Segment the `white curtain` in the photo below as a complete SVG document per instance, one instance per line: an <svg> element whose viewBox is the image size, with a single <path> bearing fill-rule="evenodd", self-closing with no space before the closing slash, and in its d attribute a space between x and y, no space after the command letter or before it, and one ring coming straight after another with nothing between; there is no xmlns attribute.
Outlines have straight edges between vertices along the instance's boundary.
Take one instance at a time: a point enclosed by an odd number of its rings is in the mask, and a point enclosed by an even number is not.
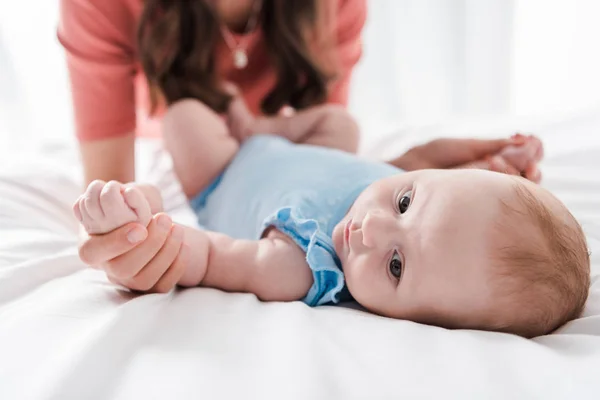
<svg viewBox="0 0 600 400"><path fill-rule="evenodd" d="M513 2L509 0L407 0L403 1L387 0L370 0L369 5L369 18L364 34L365 57L358 70L355 88L358 93L369 92L386 100L385 108L390 109L390 113L402 118L416 119L465 113L470 109L479 112L506 110L508 99L506 87L509 83L510 49L512 26Z"/></svg>
<svg viewBox="0 0 600 400"><path fill-rule="evenodd" d="M373 141L405 124L433 123L459 117L490 115L546 115L600 107L600 0L369 0L369 16L364 35L365 55L356 72L351 108L359 118L367 139Z"/></svg>
<svg viewBox="0 0 600 400"><path fill-rule="evenodd" d="M580 110L600 107L600 0L518 0L516 4L515 13L514 54L512 66L513 79L512 84L511 107L513 113L522 115L556 113L571 113Z"/></svg>
<svg viewBox="0 0 600 400"><path fill-rule="evenodd" d="M369 135L392 129L400 123L415 123L435 121L462 115L508 113L510 108L511 46L513 31L514 0L369 0L369 15L364 37L365 56L358 69L354 83L353 111L359 116L364 129L369 131Z"/></svg>
<svg viewBox="0 0 600 400"><path fill-rule="evenodd" d="M30 0L26 1L0 0L0 155L5 151L16 152L25 149L33 149L49 141L73 139L73 127L69 95L68 78L61 48L56 38L59 0Z"/></svg>

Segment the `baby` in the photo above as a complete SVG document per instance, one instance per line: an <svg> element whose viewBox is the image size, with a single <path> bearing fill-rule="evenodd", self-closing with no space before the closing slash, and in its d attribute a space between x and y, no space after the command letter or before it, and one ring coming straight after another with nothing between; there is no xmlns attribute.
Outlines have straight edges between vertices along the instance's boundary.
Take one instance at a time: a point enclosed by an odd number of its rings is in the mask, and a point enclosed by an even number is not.
<svg viewBox="0 0 600 400"><path fill-rule="evenodd" d="M549 333L580 314L587 297L589 282L589 260L585 238L578 223L561 202L543 188L519 177L475 169L403 171L385 163L366 161L352 154L310 143L297 144L281 136L257 134L246 126L241 145L217 176L196 193L182 181L184 191L205 230L182 228L192 256L180 281L181 286L205 286L232 292L250 292L263 301L302 301L313 307L353 299L370 311L384 316L451 328L492 330L532 337ZM147 225L152 217L151 211L162 207L157 188L94 181L74 206L74 213L89 233L104 233L135 220ZM189 115L203 114L200 102L192 114L177 103L166 118L177 118L179 125L165 125L165 141L172 135L183 135L182 142L194 143L192 124L180 123ZM290 125L306 123L312 114L308 112L287 118ZM519 158L538 152L539 148L524 149ZM178 154L171 150L177 173ZM265 118L260 129L269 130ZM186 154L193 154L195 149L186 149Z"/></svg>

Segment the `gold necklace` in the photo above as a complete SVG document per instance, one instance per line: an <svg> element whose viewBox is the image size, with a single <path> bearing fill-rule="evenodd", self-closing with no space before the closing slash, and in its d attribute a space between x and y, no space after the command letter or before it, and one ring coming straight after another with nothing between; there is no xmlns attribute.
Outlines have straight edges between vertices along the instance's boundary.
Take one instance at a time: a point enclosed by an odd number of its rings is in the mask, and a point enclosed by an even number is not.
<svg viewBox="0 0 600 400"><path fill-rule="evenodd" d="M241 39L239 43L236 41L234 36L224 23L221 23L221 31L225 41L232 53L234 66L238 69L243 69L248 65L247 44L249 38L245 36ZM259 12L262 5L262 0L254 0L252 9L243 33L245 35L255 29L258 19Z"/></svg>

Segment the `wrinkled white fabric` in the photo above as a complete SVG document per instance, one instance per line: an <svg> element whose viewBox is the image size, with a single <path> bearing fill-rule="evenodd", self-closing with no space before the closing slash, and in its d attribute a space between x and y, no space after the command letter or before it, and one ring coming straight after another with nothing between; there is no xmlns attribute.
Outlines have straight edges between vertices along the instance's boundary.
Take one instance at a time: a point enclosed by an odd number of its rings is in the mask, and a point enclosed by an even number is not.
<svg viewBox="0 0 600 400"><path fill-rule="evenodd" d="M588 234L594 272L590 298L583 317L550 336L527 340L504 334L448 330L374 316L352 308L330 307L310 308L301 303L262 303L250 294L228 294L212 289L191 289L163 295L135 296L108 283L101 272L85 268L77 257L77 224L71 216L71 203L80 192L76 152L71 147L55 147L36 154L20 154L0 161L0 399L221 399L244 398L271 399L339 399L428 398L485 399L529 398L599 399L600 395L600 136L600 112L561 121L547 122L533 120L523 124L541 135L547 150L543 165L544 185L554 191L572 210ZM169 160L154 141L139 145L141 178L161 186L167 207L179 221L194 225L194 217L172 175ZM384 150L399 152L409 144L439 135L486 135L511 133L511 121L470 121L445 125L404 129Z"/></svg>

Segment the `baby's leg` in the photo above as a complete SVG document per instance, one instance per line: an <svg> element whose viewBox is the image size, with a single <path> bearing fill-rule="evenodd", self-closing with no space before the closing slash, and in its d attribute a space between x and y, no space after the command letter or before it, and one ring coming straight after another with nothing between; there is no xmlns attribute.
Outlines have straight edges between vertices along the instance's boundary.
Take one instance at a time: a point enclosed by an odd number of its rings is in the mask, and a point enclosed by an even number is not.
<svg viewBox="0 0 600 400"><path fill-rule="evenodd" d="M254 118L241 97L236 97L232 103L229 112L230 125L232 129L232 134L242 140L254 134L268 133L284 137L295 143L303 143L335 148L351 152L357 152L359 137L359 129L355 121L343 107L331 104L315 106L298 112L290 116L275 116Z"/></svg>
<svg viewBox="0 0 600 400"><path fill-rule="evenodd" d="M191 199L197 195L219 175L234 156L240 147L237 140L231 136L225 122L215 112L199 101L190 99L186 99L177 102L170 106L163 120L163 133L165 146L172 156L175 172L187 197Z"/></svg>
<svg viewBox="0 0 600 400"><path fill-rule="evenodd" d="M319 106L314 109L303 110L288 118L291 119L291 124L303 124L312 125L307 131L304 137L298 142L334 148L354 153L358 150L360 137L359 128L354 118L348 113L346 109L338 105L328 104Z"/></svg>

